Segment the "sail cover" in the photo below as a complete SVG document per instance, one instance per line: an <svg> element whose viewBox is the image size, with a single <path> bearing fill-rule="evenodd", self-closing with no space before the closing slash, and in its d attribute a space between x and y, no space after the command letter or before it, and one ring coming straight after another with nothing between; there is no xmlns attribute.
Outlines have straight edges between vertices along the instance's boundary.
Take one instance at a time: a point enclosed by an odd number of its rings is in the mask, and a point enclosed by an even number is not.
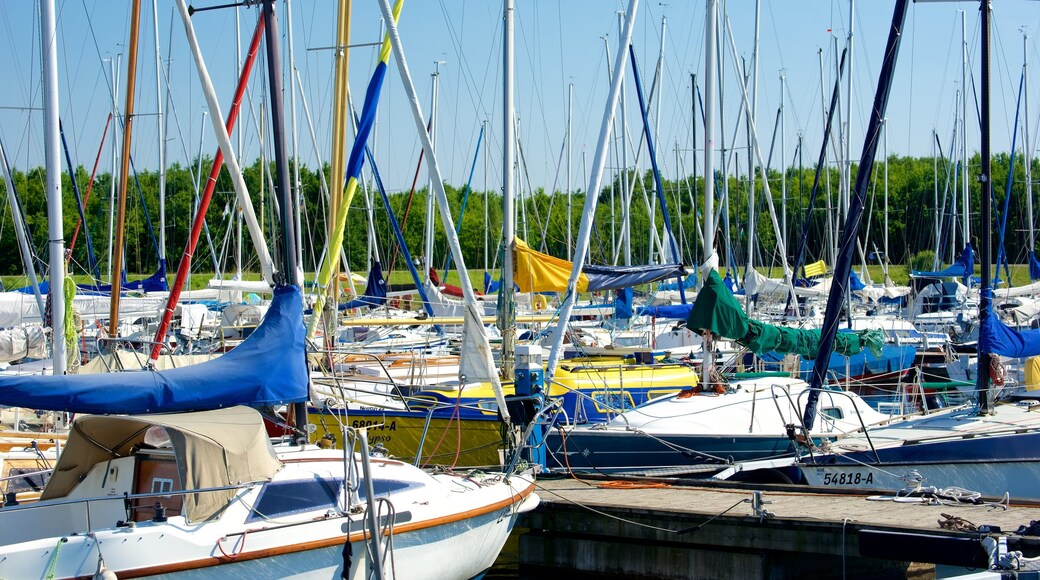
<svg viewBox="0 0 1040 580"><path fill-rule="evenodd" d="M988 305L988 316L980 317L982 323L979 334L979 345L981 352L1014 358L1022 358L1040 355L1040 329L1019 331L1006 326L993 311L991 305Z"/></svg>
<svg viewBox="0 0 1040 580"><path fill-rule="evenodd" d="M972 274L974 269L973 252L970 242L964 248L958 261L943 270L937 271L912 271L911 277L921 277L944 278L953 277L966 278Z"/></svg>
<svg viewBox="0 0 1040 580"><path fill-rule="evenodd" d="M387 299L387 283L383 276L381 266L379 261L374 261L372 267L369 272L365 290L362 296L339 306L339 310L367 307L376 307L384 305Z"/></svg>
<svg viewBox="0 0 1040 580"><path fill-rule="evenodd" d="M573 266L571 262L535 251L519 238L515 238L515 272L514 279L521 292L565 292L570 274ZM675 278L686 274L682 264L627 266L600 266L587 264L583 267L577 283L577 292L586 292L617 289L649 283L666 278Z"/></svg>
<svg viewBox="0 0 1040 580"><path fill-rule="evenodd" d="M195 365L168 370L89 375L37 376L0 376L0 405L28 407L32 409L101 414L180 412L222 408L237 405L262 405L306 401L308 397L308 369L306 365L301 290L294 286L275 287L273 301L263 322L242 344L220 358Z"/></svg>
<svg viewBox="0 0 1040 580"><path fill-rule="evenodd" d="M756 353L774 352L798 354L806 358L814 358L819 350L820 329L801 329L776 326L749 319L731 292L716 271L712 270L699 294L687 321L687 328L706 330L727 339L734 340ZM836 337L833 351L847 356L861 353L865 349L878 353L883 345L883 333L877 330L841 333Z"/></svg>

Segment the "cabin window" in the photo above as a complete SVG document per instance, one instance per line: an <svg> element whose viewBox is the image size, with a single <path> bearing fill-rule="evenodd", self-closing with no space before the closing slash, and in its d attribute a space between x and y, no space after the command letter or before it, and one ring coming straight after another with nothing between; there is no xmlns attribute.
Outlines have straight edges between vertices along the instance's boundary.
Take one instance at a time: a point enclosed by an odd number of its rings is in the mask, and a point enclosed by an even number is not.
<svg viewBox="0 0 1040 580"><path fill-rule="evenodd" d="M826 407L819 412L824 416L831 419L835 420L839 420L844 419L844 413L842 409L837 407Z"/></svg>
<svg viewBox="0 0 1040 580"><path fill-rule="evenodd" d="M165 478L157 477L152 479L151 486L151 493L156 494L168 494L174 490L174 481L170 478Z"/></svg>
<svg viewBox="0 0 1040 580"><path fill-rule="evenodd" d="M268 482L262 489L249 517L249 521L254 521L315 510L336 507L343 484L343 478L316 478L312 479Z"/></svg>
<svg viewBox="0 0 1040 580"><path fill-rule="evenodd" d="M616 412L635 408L635 403L630 393L617 390L610 391L593 391L590 396L597 411L601 413Z"/></svg>
<svg viewBox="0 0 1040 580"><path fill-rule="evenodd" d="M422 487L421 483L415 482L387 479L375 479L373 482L373 490L376 497L387 496L392 493L411 488ZM368 497L365 483L363 481L359 487L359 499L363 501Z"/></svg>

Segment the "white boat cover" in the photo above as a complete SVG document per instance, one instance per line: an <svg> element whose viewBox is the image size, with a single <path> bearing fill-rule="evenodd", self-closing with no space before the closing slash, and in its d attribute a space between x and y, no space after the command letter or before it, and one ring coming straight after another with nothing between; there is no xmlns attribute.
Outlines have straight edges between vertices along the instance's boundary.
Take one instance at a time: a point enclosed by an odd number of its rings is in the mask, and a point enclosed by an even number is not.
<svg viewBox="0 0 1040 580"><path fill-rule="evenodd" d="M28 323L41 323L41 316L33 295L19 292L2 292L0 296L0 328L9 328ZM147 316L157 316L165 305L165 298L149 295L140 297L136 296L124 296L120 298L119 311L120 318L129 318ZM77 295L74 300L74 308L85 322L91 323L100 320L108 320L110 310L110 297L95 295Z"/></svg>
<svg viewBox="0 0 1040 580"><path fill-rule="evenodd" d="M883 286L871 285L866 287L856 292L861 298L870 302L877 302L882 298L888 298L892 299L906 296L910 294L911 290L910 286L899 286L887 284Z"/></svg>
<svg viewBox="0 0 1040 580"><path fill-rule="evenodd" d="M44 358L48 356L47 341L47 334L43 327L37 326L21 326L8 330L0 331L0 362L9 362L25 358Z"/></svg>
<svg viewBox="0 0 1040 580"><path fill-rule="evenodd" d="M251 281L227 279L212 279L207 283L207 288L224 292L250 292L260 294L271 294L274 290L268 283L262 280L256 281Z"/></svg>

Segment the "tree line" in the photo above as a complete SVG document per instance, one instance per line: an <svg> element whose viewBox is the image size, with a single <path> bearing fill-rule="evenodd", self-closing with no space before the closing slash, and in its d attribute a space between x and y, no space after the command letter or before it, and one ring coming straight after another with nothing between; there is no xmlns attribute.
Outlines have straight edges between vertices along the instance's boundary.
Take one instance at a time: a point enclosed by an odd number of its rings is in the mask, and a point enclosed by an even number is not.
<svg viewBox="0 0 1040 580"><path fill-rule="evenodd" d="M951 221L951 195L961 196L948 160L893 156L877 163L868 184L867 209L859 235L866 252L883 254L885 169L887 164L889 262L908 264L916 253L933 251L940 242L940 261L949 262L961 251L950 243L950 228L960 229L960 218ZM630 173L616 174L599 194L590 247L590 261L600 264L624 264L626 248L632 264L673 261L670 241L664 234L664 216L651 173ZM807 227L807 261L829 258L830 229L826 219L833 219L838 206L839 170L829 166L822 173L816 206L808 207L816 168L792 167L785 172L769 171L769 187L778 225L786 223L787 259L792 261L803 227ZM778 245L762 183L755 177L755 232L750 230L748 199L752 184L747 176L716 177L716 208L722 208L714 245L726 266L747 264L748 238L753 238L753 263L762 270L779 267ZM457 228L467 264L473 270L500 265L502 214L500 191L471 191L446 183L450 210L457 222L464 197L467 205ZM150 169L131 177L127 200L124 255L129 272L152 273L159 262L154 238L158 238L158 172ZM369 262L369 214L374 232L374 251L386 270L394 260L397 244L387 211L374 184L367 181L355 196L347 218L344 251L353 270L362 271ZM517 197L517 234L533 247L560 257L568 257L568 194L540 189ZM1011 157L1005 153L993 157L993 184L997 227L1007 201L1005 246L1011 263L1023 263L1028 253L1028 217L1024 168L1021 156L1016 156L1014 175L1009 172ZM201 238L191 267L196 272L233 272L236 240L234 191L226 169L219 176L207 218L209 235ZM676 245L686 266L698 264L703 256L703 177L687 176L661 182ZM176 163L166 170L166 246L170 272L178 268L196 206L194 170L207 176L212 160L204 158L190 169ZM79 233L70 268L75 275L87 273L88 256L85 232L89 232L104 277L108 265L111 174L97 175L84 209L87 227ZM304 269L315 271L326 241L326 203L319 174L310 167L299 166ZM44 168L13 172L15 186L35 252L46 261L47 223ZM412 255L417 259L423 255L427 190L391 193L387 196ZM259 160L243 170L254 208L270 245L276 243L279 229L276 202ZM17 248L10 204L5 193L0 199L0 274L15 275L26 272ZM65 244L69 245L80 216L68 172L62 174ZM980 188L977 178L978 156L969 162L971 240L978 249ZM432 263L442 269L449 248L437 215ZM570 195L571 234L576 237L586 196L580 190ZM243 270L259 271L255 256L243 227ZM79 166L75 177L82 195L88 190L89 172ZM625 208L629 213L629 243L623 243ZM403 269L403 258L397 257L395 269ZM657 225L657 241L652 234L651 220ZM956 233L959 247L964 234Z"/></svg>

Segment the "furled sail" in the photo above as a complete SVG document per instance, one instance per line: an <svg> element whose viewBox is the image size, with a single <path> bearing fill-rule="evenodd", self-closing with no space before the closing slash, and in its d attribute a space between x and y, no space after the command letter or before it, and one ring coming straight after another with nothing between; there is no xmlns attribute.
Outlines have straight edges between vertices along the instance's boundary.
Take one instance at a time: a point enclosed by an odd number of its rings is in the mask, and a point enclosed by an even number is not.
<svg viewBox="0 0 1040 580"><path fill-rule="evenodd" d="M571 262L533 250L521 239L515 237L515 272L514 279L521 292L564 292L573 266ZM582 269L577 285L577 292L586 292L617 289L644 284L667 278L676 278L685 274L685 270L681 264L628 266L601 266L585 264Z"/></svg>
<svg viewBox="0 0 1040 580"><path fill-rule="evenodd" d="M820 329L802 329L776 326L749 319L731 292L716 271L711 270L687 320L687 328L707 330L724 338L736 341L756 353L774 352L798 354L806 358L813 358L817 355L820 344ZM875 329L858 332L839 333L835 340L833 351L843 355L853 355L868 349L879 353L883 345L883 333Z"/></svg>
<svg viewBox="0 0 1040 580"><path fill-rule="evenodd" d="M145 371L92 375L0 376L0 405L28 407L33 409L88 413L155 413L205 410L240 405L260 405L307 401L309 375L306 363L301 290L294 286L282 286L274 289L274 298L263 322L242 344L220 358L191 366L159 371Z"/></svg>

